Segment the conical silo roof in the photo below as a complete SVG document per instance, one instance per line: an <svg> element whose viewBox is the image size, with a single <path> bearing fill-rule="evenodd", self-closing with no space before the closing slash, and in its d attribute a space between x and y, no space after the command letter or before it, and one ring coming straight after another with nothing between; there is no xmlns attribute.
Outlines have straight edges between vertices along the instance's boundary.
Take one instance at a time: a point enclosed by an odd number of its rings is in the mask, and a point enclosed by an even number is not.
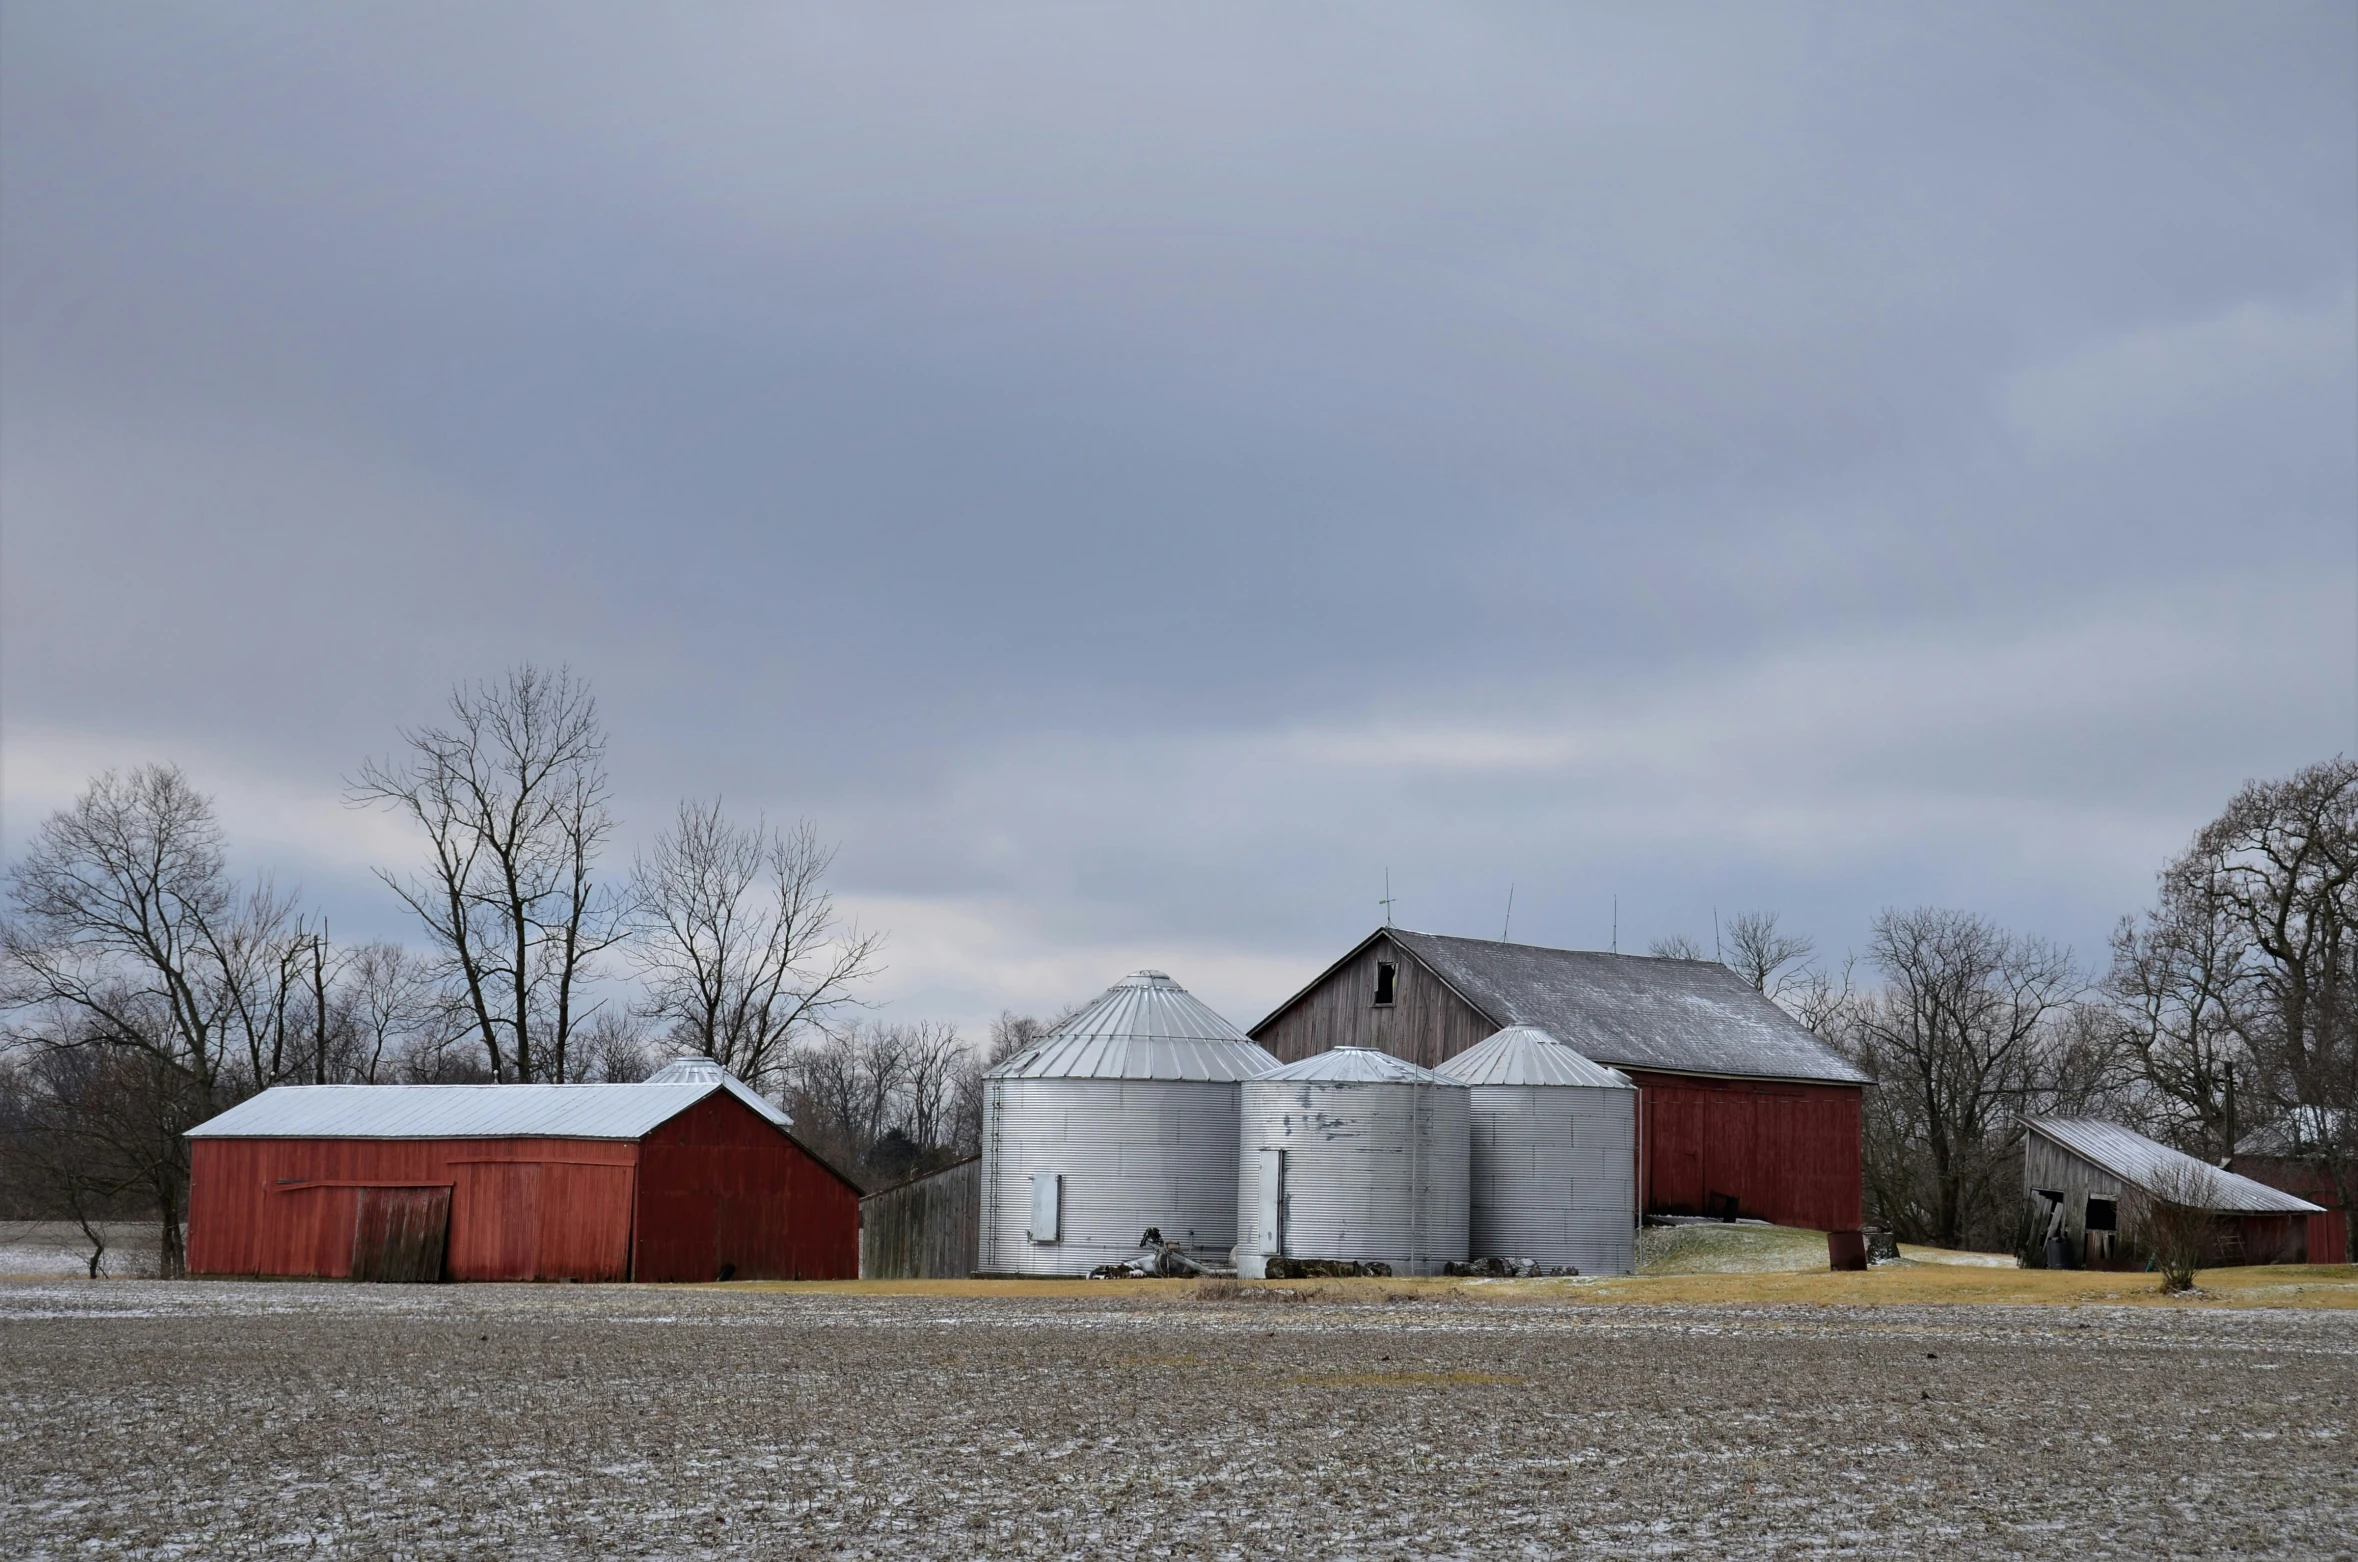
<svg viewBox="0 0 2358 1562"><path fill-rule="evenodd" d="M1442 1077L1388 1053L1368 1048L1339 1046L1256 1076L1261 1081L1364 1082L1452 1085L1462 1082Z"/></svg>
<svg viewBox="0 0 2358 1562"><path fill-rule="evenodd" d="M1445 1078L1471 1086L1567 1086L1597 1088L1634 1089L1634 1084L1618 1071L1592 1062L1538 1026L1513 1026L1498 1031L1484 1041L1440 1065L1436 1072Z"/></svg>
<svg viewBox="0 0 2358 1562"><path fill-rule="evenodd" d="M1075 1078L1228 1081L1257 1076L1276 1066L1276 1058L1162 972L1147 969L1126 977L1034 1046L990 1070L987 1077L1005 1079Z"/></svg>

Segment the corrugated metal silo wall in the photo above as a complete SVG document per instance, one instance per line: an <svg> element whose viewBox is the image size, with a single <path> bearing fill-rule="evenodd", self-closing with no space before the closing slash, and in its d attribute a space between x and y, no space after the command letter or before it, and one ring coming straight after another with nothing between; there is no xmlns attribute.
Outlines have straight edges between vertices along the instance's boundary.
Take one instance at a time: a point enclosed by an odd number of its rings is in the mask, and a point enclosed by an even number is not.
<svg viewBox="0 0 2358 1562"><path fill-rule="evenodd" d="M1141 1235L1151 1226L1199 1261L1225 1263L1235 1242L1234 1170L1237 1147L1237 1085L1232 1082L1052 1078L991 1080L986 1087L981 1270L993 1274L1084 1275L1093 1267L1137 1255ZM1060 1240L1044 1244L1028 1239L1032 1179L1037 1173L1064 1177Z"/></svg>
<svg viewBox="0 0 2358 1562"><path fill-rule="evenodd" d="M1260 1200L1260 1150L1284 1150L1283 1257L1386 1262L1399 1274L1433 1274L1445 1263L1467 1258L1470 1190L1470 1091L1464 1087L1404 1083L1248 1080L1242 1085L1236 1191L1238 1230L1250 1240ZM1240 1247L1240 1270L1259 1268Z"/></svg>
<svg viewBox="0 0 2358 1562"><path fill-rule="evenodd" d="M861 1201L860 1276L864 1279L964 1278L980 1268L981 1159L971 1159L866 1197Z"/></svg>
<svg viewBox="0 0 2358 1562"><path fill-rule="evenodd" d="M1550 1266L1571 1265L1585 1274L1624 1274L1634 1268L1636 1091L1561 1086L1476 1086L1471 1089L1471 1184L1469 1241L1472 1257L1529 1258Z"/></svg>

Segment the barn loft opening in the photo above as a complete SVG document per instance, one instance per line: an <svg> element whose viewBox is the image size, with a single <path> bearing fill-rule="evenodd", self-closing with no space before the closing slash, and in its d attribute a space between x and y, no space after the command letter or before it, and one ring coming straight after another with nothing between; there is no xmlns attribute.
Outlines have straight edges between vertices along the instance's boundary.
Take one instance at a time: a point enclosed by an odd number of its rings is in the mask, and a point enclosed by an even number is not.
<svg viewBox="0 0 2358 1562"><path fill-rule="evenodd" d="M2090 1197L2087 1206L2085 1224L2088 1230L2096 1232L2111 1232L2117 1230L2117 1201L2112 1198Z"/></svg>
<svg viewBox="0 0 2358 1562"><path fill-rule="evenodd" d="M1391 963L1378 963L1376 970L1374 1001L1376 1006L1389 1006L1395 1002L1396 982L1396 966Z"/></svg>

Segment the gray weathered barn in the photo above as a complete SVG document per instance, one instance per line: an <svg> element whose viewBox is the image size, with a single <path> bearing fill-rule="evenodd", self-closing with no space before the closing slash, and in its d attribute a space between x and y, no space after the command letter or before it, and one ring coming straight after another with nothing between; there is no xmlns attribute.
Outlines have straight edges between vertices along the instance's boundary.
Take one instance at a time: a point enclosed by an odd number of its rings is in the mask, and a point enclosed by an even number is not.
<svg viewBox="0 0 2358 1562"><path fill-rule="evenodd" d="M2025 1194L2030 1203L2034 1239L2043 1244L2059 1242L2071 1264L2102 1268L2143 1262L2134 1240L2146 1202L2157 1191L2174 1198L2194 1189L2216 1217L2216 1232L2206 1266L2307 1262L2309 1219L2327 1213L2316 1204L2190 1157L2120 1125L2098 1120L2046 1118L2028 1120L2025 1142Z"/></svg>

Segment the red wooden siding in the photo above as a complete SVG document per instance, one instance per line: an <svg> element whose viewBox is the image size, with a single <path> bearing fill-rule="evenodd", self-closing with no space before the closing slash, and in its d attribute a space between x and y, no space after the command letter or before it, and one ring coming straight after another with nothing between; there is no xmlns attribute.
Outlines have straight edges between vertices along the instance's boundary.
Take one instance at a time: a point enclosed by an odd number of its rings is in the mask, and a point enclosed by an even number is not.
<svg viewBox="0 0 2358 1562"><path fill-rule="evenodd" d="M1715 1195L1733 1195L1742 1214L1782 1224L1829 1230L1858 1228L1862 1222L1861 1093L1856 1087L1679 1076L1628 1070L1641 1092L1641 1202L1650 1213L1711 1213Z"/></svg>
<svg viewBox="0 0 2358 1562"><path fill-rule="evenodd" d="M446 1271L452 1280L621 1278L625 1270L615 1261L584 1267L582 1252L610 1252L627 1238L635 1144L614 1141L523 1139L460 1140L200 1139L192 1141L188 1264L198 1274L348 1277L360 1187L442 1186L454 1189ZM550 1168L569 1173L553 1201L545 1197L543 1163L600 1163ZM592 1228L620 1234L587 1242L579 1234Z"/></svg>
<svg viewBox="0 0 2358 1562"><path fill-rule="evenodd" d="M715 1093L642 1139L634 1241L636 1278L645 1281L711 1281L727 1267L737 1279L834 1279L858 1276L858 1190L733 1097Z"/></svg>

